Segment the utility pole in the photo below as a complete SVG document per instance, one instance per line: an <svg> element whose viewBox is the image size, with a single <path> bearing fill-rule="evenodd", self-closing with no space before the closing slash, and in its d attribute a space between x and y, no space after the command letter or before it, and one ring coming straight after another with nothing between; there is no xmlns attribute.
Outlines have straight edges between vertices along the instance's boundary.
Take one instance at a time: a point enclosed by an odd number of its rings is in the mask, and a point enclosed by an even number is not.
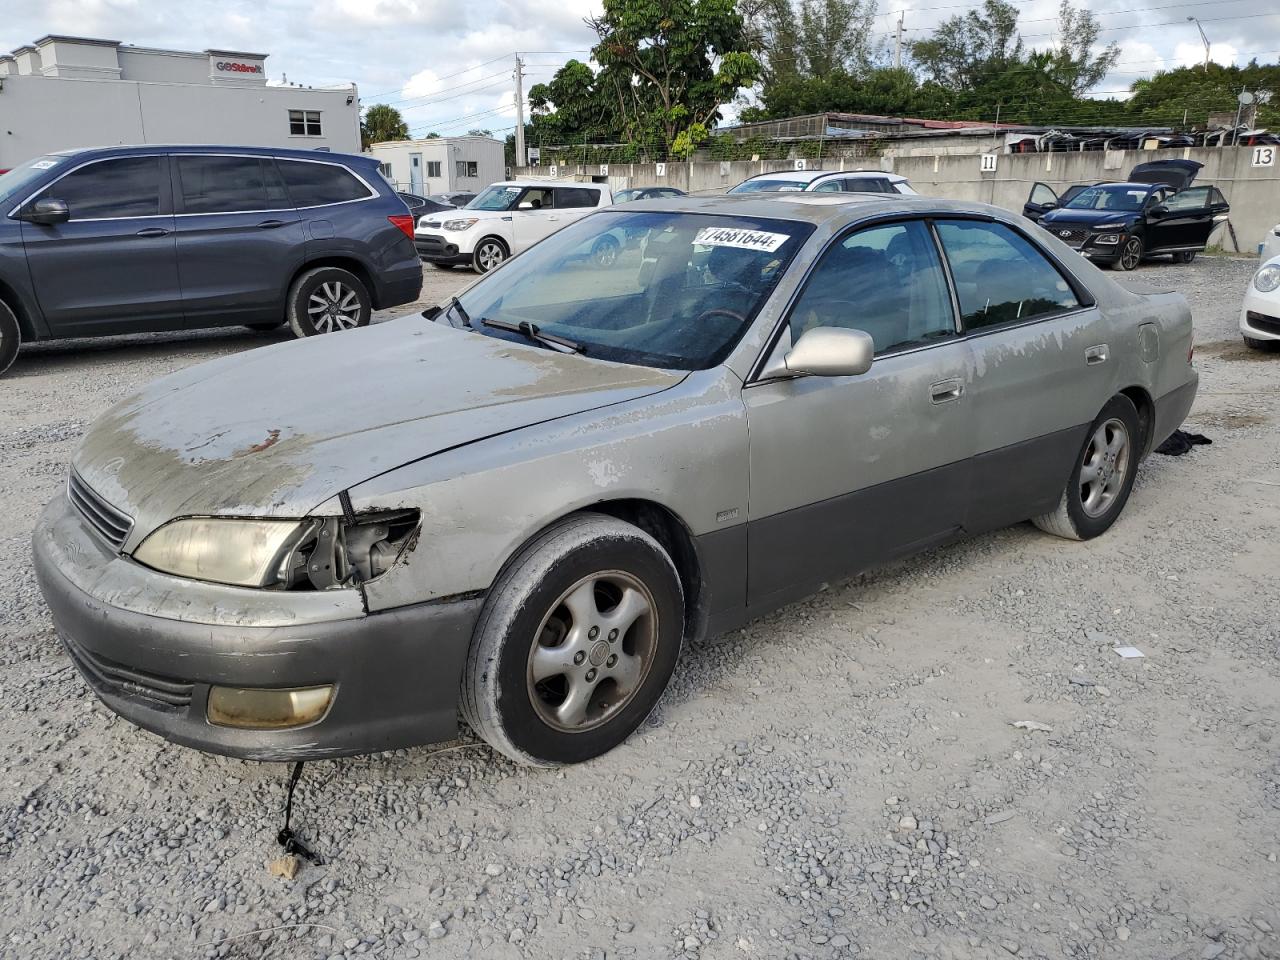
<svg viewBox="0 0 1280 960"><path fill-rule="evenodd" d="M515 138L515 167L524 167L526 158L523 98L523 62L520 55L516 52L514 73L515 85L515 113L516 117Z"/></svg>
<svg viewBox="0 0 1280 960"><path fill-rule="evenodd" d="M904 21L905 11L900 11L895 34L895 43L894 64L895 68L901 68L902 64L902 46L904 27Z"/></svg>
<svg viewBox="0 0 1280 960"><path fill-rule="evenodd" d="M1188 15L1187 20L1195 23L1200 34L1205 52L1204 67L1204 72L1208 73L1210 58L1210 43L1198 18Z"/></svg>

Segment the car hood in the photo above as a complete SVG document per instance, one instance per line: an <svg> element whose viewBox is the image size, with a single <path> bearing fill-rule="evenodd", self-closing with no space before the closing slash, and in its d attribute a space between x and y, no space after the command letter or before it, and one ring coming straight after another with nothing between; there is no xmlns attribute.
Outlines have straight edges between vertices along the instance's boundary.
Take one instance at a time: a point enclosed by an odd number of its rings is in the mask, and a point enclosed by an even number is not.
<svg viewBox="0 0 1280 960"><path fill-rule="evenodd" d="M588 359L454 329L413 316L358 331L331 334L255 350L192 367L155 382L108 410L87 432L72 461L81 478L110 503L135 519L130 545L167 520L190 515L302 516L343 490L415 459L519 428L655 393L681 382L683 374Z"/></svg>
<svg viewBox="0 0 1280 960"><path fill-rule="evenodd" d="M1039 222L1047 229L1057 226L1093 226L1105 223L1121 222L1130 223L1139 215L1135 212L1060 208L1046 213Z"/></svg>
<svg viewBox="0 0 1280 960"><path fill-rule="evenodd" d="M475 210L464 208L449 208L441 210L426 212L420 225L433 228L439 228L445 219L468 219L487 220L510 219L512 215L511 211L493 210Z"/></svg>

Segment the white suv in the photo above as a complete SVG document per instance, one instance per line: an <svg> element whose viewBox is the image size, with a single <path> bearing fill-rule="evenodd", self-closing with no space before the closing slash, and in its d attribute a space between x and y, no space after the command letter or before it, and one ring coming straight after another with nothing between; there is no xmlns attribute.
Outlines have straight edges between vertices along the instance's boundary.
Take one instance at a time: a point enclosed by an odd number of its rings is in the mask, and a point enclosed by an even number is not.
<svg viewBox="0 0 1280 960"><path fill-rule="evenodd" d="M442 269L450 269L456 265L469 265L482 274L557 230L594 210L612 204L611 188L604 184L551 181L509 181L491 184L463 208L428 214L420 218L415 229L415 245L421 258Z"/></svg>

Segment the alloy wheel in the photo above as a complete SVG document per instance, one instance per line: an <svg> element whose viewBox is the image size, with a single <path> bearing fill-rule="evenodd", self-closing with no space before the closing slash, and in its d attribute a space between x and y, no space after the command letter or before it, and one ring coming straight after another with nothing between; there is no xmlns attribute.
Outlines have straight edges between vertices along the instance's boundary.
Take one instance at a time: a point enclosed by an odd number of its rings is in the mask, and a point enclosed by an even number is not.
<svg viewBox="0 0 1280 960"><path fill-rule="evenodd" d="M1128 429L1119 418L1110 418L1097 427L1087 445L1079 475L1081 507L1086 515L1096 518L1106 513L1122 493L1130 467L1130 439Z"/></svg>
<svg viewBox="0 0 1280 960"><path fill-rule="evenodd" d="M1140 264L1142 252L1142 243L1140 239L1136 237L1131 237L1126 241L1121 253L1121 265L1126 270L1132 270L1137 268Z"/></svg>
<svg viewBox="0 0 1280 960"><path fill-rule="evenodd" d="M657 649L657 620L653 596L642 582L630 574L617 570L593 574L572 585L552 606L538 630L528 661L527 678L529 699L541 719L554 729L575 734L602 726L629 704L645 680Z"/></svg>
<svg viewBox="0 0 1280 960"><path fill-rule="evenodd" d="M309 297L307 310L309 319L316 331L322 333L356 328L359 324L362 307L359 296L355 290L340 281L326 281L314 290Z"/></svg>
<svg viewBox="0 0 1280 960"><path fill-rule="evenodd" d="M500 265L505 260L505 252L501 246L494 242L488 242L481 245L477 253L477 258L482 271L486 272Z"/></svg>

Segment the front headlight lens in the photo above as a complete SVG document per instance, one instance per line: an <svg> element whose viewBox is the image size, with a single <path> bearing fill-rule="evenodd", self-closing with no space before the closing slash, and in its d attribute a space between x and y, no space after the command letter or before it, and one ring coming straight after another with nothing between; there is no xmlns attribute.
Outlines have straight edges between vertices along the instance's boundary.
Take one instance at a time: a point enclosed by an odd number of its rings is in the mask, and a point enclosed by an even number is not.
<svg viewBox="0 0 1280 960"><path fill-rule="evenodd" d="M1119 234L1105 234L1094 238L1095 243L1103 245L1114 245L1118 243L1120 239Z"/></svg>
<svg viewBox="0 0 1280 960"><path fill-rule="evenodd" d="M446 221L443 224L443 229L451 231L460 231L468 229L473 226L478 222L478 218L465 218Z"/></svg>
<svg viewBox="0 0 1280 960"><path fill-rule="evenodd" d="M223 518L188 518L171 522L151 533L134 553L135 560L160 571L188 578L240 586L261 587L273 582L284 556L311 525L295 520L250 520Z"/></svg>
<svg viewBox="0 0 1280 960"><path fill-rule="evenodd" d="M1270 264L1261 268L1256 274L1253 281L1255 287L1259 292L1268 293L1273 291L1280 287L1280 265Z"/></svg>

